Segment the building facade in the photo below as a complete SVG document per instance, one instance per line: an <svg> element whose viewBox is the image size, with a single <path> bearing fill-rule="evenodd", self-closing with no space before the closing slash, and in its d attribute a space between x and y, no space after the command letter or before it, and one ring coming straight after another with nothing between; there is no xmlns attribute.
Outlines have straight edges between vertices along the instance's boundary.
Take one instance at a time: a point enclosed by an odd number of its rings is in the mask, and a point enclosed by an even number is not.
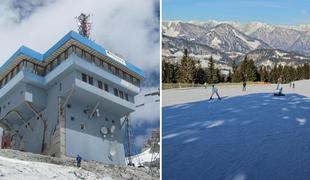
<svg viewBox="0 0 310 180"><path fill-rule="evenodd" d="M109 164L125 164L125 158L122 131L121 118L128 115L135 110L135 103L134 98L140 91L140 85L144 78L144 73L133 65L90 40L73 31L71 31L45 53L41 54L23 46L0 68L0 125L4 130L2 141L2 148L10 148L29 152L46 154L58 157L66 156L75 157L79 154L86 160L94 160Z"/></svg>

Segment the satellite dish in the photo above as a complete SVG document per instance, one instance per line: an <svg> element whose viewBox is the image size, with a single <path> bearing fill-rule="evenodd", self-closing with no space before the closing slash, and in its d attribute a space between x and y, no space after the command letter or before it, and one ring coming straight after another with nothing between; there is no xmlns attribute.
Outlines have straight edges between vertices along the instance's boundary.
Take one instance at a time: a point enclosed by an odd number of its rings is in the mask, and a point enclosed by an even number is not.
<svg viewBox="0 0 310 180"><path fill-rule="evenodd" d="M108 134L108 130L107 127L103 126L101 128L101 133L104 135Z"/></svg>
<svg viewBox="0 0 310 180"><path fill-rule="evenodd" d="M117 152L115 147L113 145L110 150L110 154L111 156L115 156Z"/></svg>
<svg viewBox="0 0 310 180"><path fill-rule="evenodd" d="M111 133L115 133L114 132L116 128L115 125L112 125L110 129Z"/></svg>

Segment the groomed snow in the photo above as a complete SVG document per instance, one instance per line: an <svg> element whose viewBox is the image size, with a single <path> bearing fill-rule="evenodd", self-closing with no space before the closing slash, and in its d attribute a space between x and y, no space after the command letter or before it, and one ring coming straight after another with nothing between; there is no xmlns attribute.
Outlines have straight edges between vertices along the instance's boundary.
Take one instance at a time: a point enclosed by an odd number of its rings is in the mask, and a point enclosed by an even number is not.
<svg viewBox="0 0 310 180"><path fill-rule="evenodd" d="M310 80L295 82L296 88L292 88L287 84L283 85L285 96L277 97L273 95L276 85L261 85L249 86L247 92L242 92L240 86L218 86L219 94L225 99L209 101L210 87L206 89L202 88L172 89L163 91L163 179L230 179L250 180L261 179L309 179L310 175L310 90Z"/></svg>

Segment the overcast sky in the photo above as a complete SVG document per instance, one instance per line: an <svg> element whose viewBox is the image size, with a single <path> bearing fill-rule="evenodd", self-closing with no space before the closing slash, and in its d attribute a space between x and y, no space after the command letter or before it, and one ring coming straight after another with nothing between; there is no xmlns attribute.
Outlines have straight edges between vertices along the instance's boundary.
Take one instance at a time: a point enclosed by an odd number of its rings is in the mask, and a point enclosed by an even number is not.
<svg viewBox="0 0 310 180"><path fill-rule="evenodd" d="M82 12L91 14L92 28L92 33L91 37L95 42L112 51L123 56L128 61L142 69L147 75L144 85L142 89L142 94L157 91L159 87L160 44L159 39L159 0L87 0L83 1L69 0L1 0L0 5L0 66L21 46L24 45L33 49L41 53L44 53L67 33L72 30L78 31L75 18ZM159 99L159 97L144 98L141 94L137 99L137 103L145 103L146 105L140 108L131 116L134 125L138 125L159 122L159 103L153 103L154 99Z"/></svg>

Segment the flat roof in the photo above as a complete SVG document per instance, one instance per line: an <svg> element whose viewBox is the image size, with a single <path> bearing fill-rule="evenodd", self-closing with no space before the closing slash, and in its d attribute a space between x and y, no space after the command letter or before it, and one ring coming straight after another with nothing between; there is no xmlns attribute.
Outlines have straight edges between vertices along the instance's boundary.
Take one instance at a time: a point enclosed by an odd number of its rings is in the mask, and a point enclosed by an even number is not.
<svg viewBox="0 0 310 180"><path fill-rule="evenodd" d="M81 35L74 31L71 31L68 33L60 40L54 45L46 52L43 54L41 54L25 46L21 46L1 67L0 70L0 75L13 63L18 56L23 55L27 56L31 58L40 62L42 62L50 56L68 41L71 39L73 39L86 46L94 50L100 54L110 58L111 60L134 73L143 78L145 78L145 75L143 71L137 67L130 63L128 61L118 57L113 54L110 54L110 51L109 51L103 47L97 44L93 41Z"/></svg>

